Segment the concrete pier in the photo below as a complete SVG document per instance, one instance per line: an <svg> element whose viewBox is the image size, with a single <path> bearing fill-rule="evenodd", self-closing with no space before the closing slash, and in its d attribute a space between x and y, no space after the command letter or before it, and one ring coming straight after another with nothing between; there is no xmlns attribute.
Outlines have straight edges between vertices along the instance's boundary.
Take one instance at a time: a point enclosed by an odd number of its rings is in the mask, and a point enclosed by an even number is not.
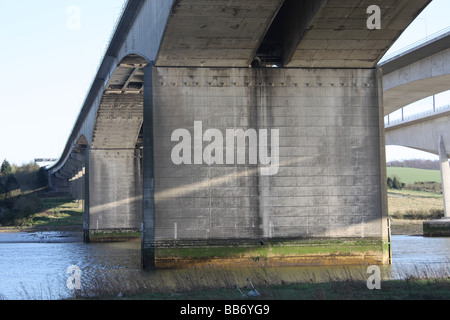
<svg viewBox="0 0 450 320"><path fill-rule="evenodd" d="M164 258L163 266L168 264L167 249L177 248L177 254L182 256L183 246L190 252L196 247L258 247L281 237L285 239L285 245L307 238L328 239L338 238L379 239L378 250L368 249L374 258L372 262L384 263L388 257L382 245L387 234L385 195L385 181L380 178L385 167L382 139L379 76L375 69L288 69L270 68L260 69L170 68L154 67L153 72L153 100L143 108L153 116L153 130L154 170L144 171L144 181L152 181L145 190L144 198L154 194L153 210L144 210L145 230L154 226L154 231L145 232L143 238L144 248L149 248L149 255L155 254L154 247ZM246 164L226 164L225 159L230 150L218 148L222 160L209 165L202 158L196 159L196 144L206 151L211 142L196 140L195 122L201 122L205 133L209 130L224 134L227 130L272 129L279 130L279 168L274 175L263 175L260 169L268 166L261 163L251 164L250 149L245 150ZM183 151L189 155L184 163L175 164L170 156L181 140L178 136L174 140L173 133L181 129L191 137L188 150ZM156 253L155 266L160 261ZM270 259L280 259L275 253ZM240 153L235 145L234 154Z"/></svg>

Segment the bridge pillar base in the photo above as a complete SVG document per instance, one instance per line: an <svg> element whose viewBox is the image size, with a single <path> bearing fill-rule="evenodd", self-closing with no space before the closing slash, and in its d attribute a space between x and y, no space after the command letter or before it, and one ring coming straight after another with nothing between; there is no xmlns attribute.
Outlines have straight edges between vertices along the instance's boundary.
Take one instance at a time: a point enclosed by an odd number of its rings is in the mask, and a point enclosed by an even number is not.
<svg viewBox="0 0 450 320"><path fill-rule="evenodd" d="M84 230L84 239L86 243L114 242L120 242L135 241L139 240L141 235L139 230L133 229L111 229L107 230Z"/></svg>

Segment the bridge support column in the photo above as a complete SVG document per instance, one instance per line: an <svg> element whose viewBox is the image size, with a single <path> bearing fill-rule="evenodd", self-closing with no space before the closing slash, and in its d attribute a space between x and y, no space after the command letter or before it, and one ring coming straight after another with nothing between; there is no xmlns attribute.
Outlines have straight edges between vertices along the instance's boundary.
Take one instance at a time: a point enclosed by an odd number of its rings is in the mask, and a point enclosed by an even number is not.
<svg viewBox="0 0 450 320"><path fill-rule="evenodd" d="M382 101L379 75L376 69L205 68L180 68L146 67L144 96L144 195L142 252L144 268L171 268L186 264L190 266L202 265L219 266L236 264L249 266L264 262L268 265L298 265L324 261L328 264L376 264L387 263L387 215L384 186L386 180L379 177L385 169ZM351 256L324 255L318 251L316 257L304 256L304 247L315 238L327 239L327 248L335 247L344 252L352 252ZM277 247L290 243L291 255L289 259L277 254ZM360 242L365 249L351 247ZM350 242L342 242L341 238L350 238ZM260 255L268 258L259 260Z"/></svg>
<svg viewBox="0 0 450 320"><path fill-rule="evenodd" d="M444 140L442 136L440 136L439 141L439 149L440 165L442 185L442 190L444 205L444 213L446 218L450 218L450 170L448 154L445 148Z"/></svg>
<svg viewBox="0 0 450 320"><path fill-rule="evenodd" d="M89 184L89 206L88 221L85 222L89 235L87 240L91 242L102 241L124 240L138 235L142 209L142 188L135 176L140 176L141 167L138 160L139 150L133 149L112 150L96 149L91 148L89 152L88 176Z"/></svg>
<svg viewBox="0 0 450 320"><path fill-rule="evenodd" d="M143 143L143 206L142 210L143 214L142 218L141 259L143 269L147 270L151 270L155 268L155 222L154 183L154 161L153 104L153 63L149 63L144 69L144 109L143 132L144 136Z"/></svg>
<svg viewBox="0 0 450 320"><path fill-rule="evenodd" d="M442 190L444 205L444 219L430 220L424 221L423 226L423 235L430 237L449 237L450 235L450 170L448 154L445 147L444 140L443 136L440 136L438 148L439 152L441 170Z"/></svg>

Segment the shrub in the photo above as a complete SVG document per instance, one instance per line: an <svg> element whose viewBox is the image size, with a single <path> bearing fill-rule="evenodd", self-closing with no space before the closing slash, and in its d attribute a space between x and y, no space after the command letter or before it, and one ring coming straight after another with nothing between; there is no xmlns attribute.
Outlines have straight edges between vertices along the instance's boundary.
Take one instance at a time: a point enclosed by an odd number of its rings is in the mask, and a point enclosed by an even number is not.
<svg viewBox="0 0 450 320"><path fill-rule="evenodd" d="M396 189L400 190L404 188L405 187L405 183L402 183L395 175L393 179L389 177L387 179L387 183L388 187L392 189Z"/></svg>
<svg viewBox="0 0 450 320"><path fill-rule="evenodd" d="M5 226L22 226L30 222L30 217L38 211L42 206L41 200L35 195L30 195L24 195L16 197L8 206L10 208L1 212L0 213L0 225Z"/></svg>
<svg viewBox="0 0 450 320"><path fill-rule="evenodd" d="M438 193L442 193L442 187L441 183L435 182L416 182L413 184L409 184L405 186L405 189L416 191L422 191Z"/></svg>

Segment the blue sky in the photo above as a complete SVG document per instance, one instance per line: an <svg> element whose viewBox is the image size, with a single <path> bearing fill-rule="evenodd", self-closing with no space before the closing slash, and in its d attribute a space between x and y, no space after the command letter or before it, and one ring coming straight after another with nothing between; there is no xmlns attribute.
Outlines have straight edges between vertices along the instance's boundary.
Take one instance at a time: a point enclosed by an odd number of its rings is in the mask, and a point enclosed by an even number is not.
<svg viewBox="0 0 450 320"><path fill-rule="evenodd" d="M58 158L61 154L98 67L115 22L120 15L124 0L74 0L70 1L60 0L0 0L0 38L1 48L0 53L1 69L0 86L2 90L0 97L0 161L7 159L13 163L20 164L32 161L37 157L49 157ZM74 12L67 10L74 6L79 8L79 29L73 22Z"/></svg>
<svg viewBox="0 0 450 320"><path fill-rule="evenodd" d="M32 161L36 158L45 157L58 158L64 147L98 67L115 22L118 18L125 0L0 0L0 54L1 68L0 87L2 91L0 98L0 161L6 159L18 165ZM430 6L422 13L392 48L391 52L399 49L449 26L450 0L434 0ZM407 151L402 148L387 147L388 160L406 158L438 158L421 152ZM450 104L449 94L438 96L437 105ZM429 100L425 100L419 104L429 108Z"/></svg>

